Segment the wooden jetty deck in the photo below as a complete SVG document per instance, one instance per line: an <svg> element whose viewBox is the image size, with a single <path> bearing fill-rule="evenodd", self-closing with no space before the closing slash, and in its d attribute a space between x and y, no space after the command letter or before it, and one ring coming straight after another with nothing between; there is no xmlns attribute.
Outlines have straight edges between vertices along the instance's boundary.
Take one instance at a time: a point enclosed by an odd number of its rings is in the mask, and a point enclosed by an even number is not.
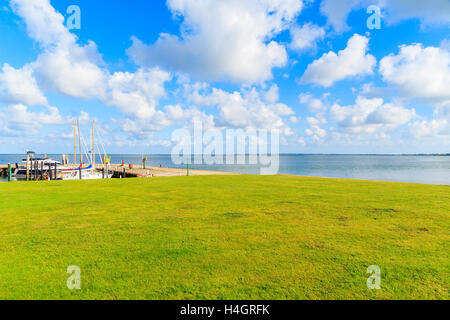
<svg viewBox="0 0 450 320"><path fill-rule="evenodd" d="M8 169L8 165L7 164L5 165L0 165L0 177L5 176L7 176L8 172L7 174Z"/></svg>
<svg viewBox="0 0 450 320"><path fill-rule="evenodd" d="M125 168L125 177L149 176L153 175L155 177L185 176L187 175L187 169L158 167L151 166L147 166L144 170L142 165L134 165L131 170L128 164L123 166L120 164L110 164L110 170L114 172L114 176L118 177L123 173ZM218 171L198 170L189 169L189 176L210 175L235 175L236 173ZM97 169L101 169L103 165L96 165Z"/></svg>

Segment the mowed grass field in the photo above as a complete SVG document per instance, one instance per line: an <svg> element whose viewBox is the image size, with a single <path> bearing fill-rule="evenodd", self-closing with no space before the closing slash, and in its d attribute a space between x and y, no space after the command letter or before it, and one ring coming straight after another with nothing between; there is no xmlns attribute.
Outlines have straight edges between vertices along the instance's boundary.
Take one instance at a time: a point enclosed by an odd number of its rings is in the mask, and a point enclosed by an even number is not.
<svg viewBox="0 0 450 320"><path fill-rule="evenodd" d="M0 183L0 299L449 299L450 187L427 185L284 176L249 176L243 175L85 181ZM66 285L67 269L71 264L81 267L81 290L69 290ZM381 267L381 290L368 290L366 269L370 264Z"/></svg>

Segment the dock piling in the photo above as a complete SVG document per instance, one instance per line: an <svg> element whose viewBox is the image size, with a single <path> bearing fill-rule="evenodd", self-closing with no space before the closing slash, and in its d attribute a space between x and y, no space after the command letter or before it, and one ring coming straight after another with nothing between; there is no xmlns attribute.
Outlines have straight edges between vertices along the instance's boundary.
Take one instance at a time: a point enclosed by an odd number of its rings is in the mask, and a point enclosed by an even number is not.
<svg viewBox="0 0 450 320"><path fill-rule="evenodd" d="M29 181L29 171L30 159L29 155L27 155L26 164L26 180Z"/></svg>

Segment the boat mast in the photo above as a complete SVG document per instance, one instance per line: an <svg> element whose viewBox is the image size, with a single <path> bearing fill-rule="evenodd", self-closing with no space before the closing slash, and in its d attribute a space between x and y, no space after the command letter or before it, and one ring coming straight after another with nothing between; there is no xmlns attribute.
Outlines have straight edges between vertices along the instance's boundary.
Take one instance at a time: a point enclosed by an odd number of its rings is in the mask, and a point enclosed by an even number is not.
<svg viewBox="0 0 450 320"><path fill-rule="evenodd" d="M80 169L82 165L82 158L81 143L80 129L79 124L79 119L77 119L78 136L79 141L79 145L80 161Z"/></svg>
<svg viewBox="0 0 450 320"><path fill-rule="evenodd" d="M76 168L77 163L76 156L77 158L76 147L76 124L74 119L73 124L73 131L74 147L74 164Z"/></svg>
<svg viewBox="0 0 450 320"><path fill-rule="evenodd" d="M92 162L94 170L95 170L95 142L94 125L94 120L92 120Z"/></svg>

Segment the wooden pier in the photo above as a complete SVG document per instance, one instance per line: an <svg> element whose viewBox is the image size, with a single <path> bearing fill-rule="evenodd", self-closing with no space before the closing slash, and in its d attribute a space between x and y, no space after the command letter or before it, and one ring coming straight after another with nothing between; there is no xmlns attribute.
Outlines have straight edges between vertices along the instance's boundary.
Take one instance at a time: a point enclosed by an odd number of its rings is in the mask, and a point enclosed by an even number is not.
<svg viewBox="0 0 450 320"><path fill-rule="evenodd" d="M126 164L122 166L121 164L110 164L108 169L114 173L113 177L115 178L126 177L124 178L139 177L162 177L187 176L187 168L182 169L178 168L171 168L148 166L144 170L143 165L132 165ZM235 173L218 171L197 170L189 169L189 176L210 175L235 175ZM6 177L8 173L8 164L4 165L0 165L0 176ZM95 166L97 170L101 170L104 166L101 164L96 164ZM11 164L14 170L16 164Z"/></svg>
<svg viewBox="0 0 450 320"><path fill-rule="evenodd" d="M4 165L0 165L0 177L6 177L8 173L8 164ZM13 165L12 163L13 168L15 168L15 164Z"/></svg>
<svg viewBox="0 0 450 320"><path fill-rule="evenodd" d="M182 176L187 176L187 168L182 169L178 168L168 168L162 167L146 166L145 170L142 165L132 165L132 169L127 163L123 166L120 164L110 164L110 171L114 171L114 178L123 177L124 172L126 177L159 177ZM208 175L235 175L235 173L218 171L196 170L189 169L189 176ZM104 166L100 165L96 165L97 169L100 169Z"/></svg>

